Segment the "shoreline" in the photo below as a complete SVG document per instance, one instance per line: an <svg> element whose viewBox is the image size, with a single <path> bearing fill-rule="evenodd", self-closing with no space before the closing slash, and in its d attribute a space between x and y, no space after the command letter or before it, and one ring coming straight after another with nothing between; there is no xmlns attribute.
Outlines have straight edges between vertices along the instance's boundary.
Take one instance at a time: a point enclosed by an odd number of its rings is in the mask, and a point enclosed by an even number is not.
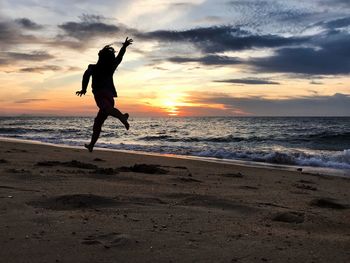
<svg viewBox="0 0 350 263"><path fill-rule="evenodd" d="M336 176L346 178L350 178L350 169L339 169L323 167L318 167L295 165L290 165L276 164L264 162L258 162L245 160L225 159L221 159L213 157L207 157L184 155L168 154L164 154L160 153L139 151L127 150L115 149L109 148L95 147L93 151L101 151L121 153L129 153L133 154L154 156L174 158L182 159L195 160L207 162L211 162L221 164L228 164L255 168L284 170L287 171L300 171L301 168L303 173L308 173L313 175L326 176ZM65 148L85 150L84 146L78 146L63 144L57 144L32 140L20 139L0 136L0 142L5 141L23 143L43 145Z"/></svg>

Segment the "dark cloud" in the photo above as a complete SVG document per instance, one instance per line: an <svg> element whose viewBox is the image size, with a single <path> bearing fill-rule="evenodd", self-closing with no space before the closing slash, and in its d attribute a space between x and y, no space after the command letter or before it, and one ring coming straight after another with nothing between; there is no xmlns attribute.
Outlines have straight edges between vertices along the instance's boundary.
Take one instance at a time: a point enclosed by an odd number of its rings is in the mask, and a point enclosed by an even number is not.
<svg viewBox="0 0 350 263"><path fill-rule="evenodd" d="M335 3L348 7L350 7L350 4L349 0L331 0L331 3L335 2Z"/></svg>
<svg viewBox="0 0 350 263"><path fill-rule="evenodd" d="M345 27L350 26L350 17L343 17L345 18L341 18L334 20L330 20L332 21L318 23L318 25L321 25L327 28L332 29L342 28Z"/></svg>
<svg viewBox="0 0 350 263"><path fill-rule="evenodd" d="M62 30L63 33L57 35L55 40L50 43L51 45L56 46L61 46L76 49L82 50L88 47L95 39L103 38L107 41L115 40L116 33L125 32L129 34L135 32L135 29L130 29L120 24L116 25L114 24L106 23L107 19L101 16L95 15L84 15L80 17L80 22L67 22L57 26Z"/></svg>
<svg viewBox="0 0 350 263"><path fill-rule="evenodd" d="M112 24L106 23L103 17L95 15L82 15L79 22L68 22L58 25L58 28L62 30L56 37L38 37L34 35L26 33L26 29L34 30L42 28L42 26L26 18L21 18L14 20L0 20L0 49L5 50L13 50L13 46L18 46L26 44L42 44L57 47L55 46L66 47L76 49L83 49L89 46L92 41L99 37L105 37L110 39L118 32L120 32L122 26L117 26Z"/></svg>
<svg viewBox="0 0 350 263"><path fill-rule="evenodd" d="M0 66L7 65L15 65L23 61L30 61L35 62L46 61L51 59L55 57L45 51L34 51L30 53L12 52L0 52Z"/></svg>
<svg viewBox="0 0 350 263"><path fill-rule="evenodd" d="M231 83L243 84L256 85L278 85L281 83L273 81L272 81L265 79L248 78L245 78L241 79L235 79L217 80L213 82Z"/></svg>
<svg viewBox="0 0 350 263"><path fill-rule="evenodd" d="M43 28L43 26L38 24L27 18L19 18L21 19L16 19L15 22L25 29L34 30L38 30Z"/></svg>
<svg viewBox="0 0 350 263"><path fill-rule="evenodd" d="M331 7L338 6L348 8L350 8L350 1L348 0L319 0L319 3L328 7L333 6Z"/></svg>
<svg viewBox="0 0 350 263"><path fill-rule="evenodd" d="M58 71L62 69L61 67L53 65L45 65L47 66L42 66L30 67L22 68L21 67L20 72L27 73L43 73L45 71Z"/></svg>
<svg viewBox="0 0 350 263"><path fill-rule="evenodd" d="M255 48L271 48L305 43L308 39L308 37L284 37L276 35L257 35L249 33L248 31L242 30L238 27L226 26L214 26L212 27L198 28L181 31L177 31L161 30L144 33L140 32L136 33L137 37L148 40L155 40L163 42L180 42L193 44L202 51L208 53L212 53L228 51L236 51Z"/></svg>
<svg viewBox="0 0 350 263"><path fill-rule="evenodd" d="M331 30L326 34L322 34L313 38L310 44L314 44L315 48L308 47L288 48L284 48L278 49L274 55L262 58L256 58L249 61L249 64L253 65L258 71L271 72L277 72L294 73L314 75L325 75L350 74L350 51L349 47L350 39L350 33Z"/></svg>
<svg viewBox="0 0 350 263"><path fill-rule="evenodd" d="M60 30L55 37L33 35L28 33L28 29L33 30L43 27L27 18L21 18L14 20L6 20L0 18L0 50L13 50L21 45L40 44L50 47L64 47L79 50L83 50L87 48L97 39L106 39L106 41L115 41L115 33L126 32L130 35L137 30L129 28L121 24L116 25L107 21L112 20L96 15L85 15L80 16L80 20L77 22L70 21L57 26ZM2 63L4 59L0 59Z"/></svg>
<svg viewBox="0 0 350 263"><path fill-rule="evenodd" d="M121 27L112 24L108 24L103 22L103 17L99 16L91 15L84 15L80 17L81 21L77 22L67 22L57 26L64 31L64 35L60 36L73 38L79 40L84 40L89 39L100 36L110 36L119 32Z"/></svg>
<svg viewBox="0 0 350 263"><path fill-rule="evenodd" d="M197 62L204 65L231 65L238 64L242 63L240 59L233 57L214 55L206 55L208 56L198 57L183 57L177 56L169 58L167 60L174 63L182 63Z"/></svg>
<svg viewBox="0 0 350 263"><path fill-rule="evenodd" d="M20 45L23 44L33 44L40 43L43 42L36 37L32 35L26 34L24 34L20 28L18 28L15 22L5 21L0 21L0 49L5 50L14 46Z"/></svg>
<svg viewBox="0 0 350 263"><path fill-rule="evenodd" d="M15 103L20 104L29 103L34 102L47 101L47 99L37 99L30 98L26 99L23 99L15 101Z"/></svg>
<svg viewBox="0 0 350 263"><path fill-rule="evenodd" d="M350 95L337 93L332 96L322 96L316 95L297 98L281 99L267 99L259 97L237 98L224 94L215 94L194 92L188 99L193 103L198 103L206 105L221 104L229 111L230 110L237 111L237 109L252 115L263 116L350 116Z"/></svg>
<svg viewBox="0 0 350 263"><path fill-rule="evenodd" d="M45 51L34 51L30 53L11 52L6 52L6 56L9 58L17 60L36 61L41 61L48 60L54 58L54 56L50 54Z"/></svg>
<svg viewBox="0 0 350 263"><path fill-rule="evenodd" d="M286 10L280 11L282 10L277 10L269 13L268 15L278 21L285 22L295 22L304 20L317 14L318 13L298 10Z"/></svg>
<svg viewBox="0 0 350 263"><path fill-rule="evenodd" d="M172 31L162 30L145 33L137 33L141 39L171 42L193 43L201 51L207 55L200 57L177 56L168 58L167 60L176 63L198 62L204 65L227 65L244 64L251 65L255 71L313 75L329 75L346 74L350 73L350 49L348 48L350 41L350 34L345 31L341 31L334 29L323 32L313 36L303 37L285 37L274 35L260 35L252 34L239 28L228 26L223 26L219 27L210 27L193 29L182 31ZM217 53L225 51L236 51L256 48L275 48L274 54L270 56L257 58L253 58L243 61L239 58L217 55ZM350 22L350 18L343 18L328 22L328 27L343 26Z"/></svg>

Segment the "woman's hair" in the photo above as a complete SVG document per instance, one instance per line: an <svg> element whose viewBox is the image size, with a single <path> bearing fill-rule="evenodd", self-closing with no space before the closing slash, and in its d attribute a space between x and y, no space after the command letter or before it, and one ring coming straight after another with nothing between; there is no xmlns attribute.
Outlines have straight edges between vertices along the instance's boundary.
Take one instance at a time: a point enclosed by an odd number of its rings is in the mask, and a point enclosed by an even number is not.
<svg viewBox="0 0 350 263"><path fill-rule="evenodd" d="M115 51L109 44L102 49L100 50L98 54L99 58L97 64L102 69L103 69L107 70L112 68L114 64L115 56Z"/></svg>

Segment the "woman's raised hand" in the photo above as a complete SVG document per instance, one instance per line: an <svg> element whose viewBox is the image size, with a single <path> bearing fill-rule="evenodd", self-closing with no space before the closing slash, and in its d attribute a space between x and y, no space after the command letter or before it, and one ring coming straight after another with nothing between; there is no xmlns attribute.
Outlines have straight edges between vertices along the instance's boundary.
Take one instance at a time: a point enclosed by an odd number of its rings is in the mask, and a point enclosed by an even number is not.
<svg viewBox="0 0 350 263"><path fill-rule="evenodd" d="M132 44L133 40L134 39L130 39L127 37L124 43L122 44L126 47Z"/></svg>

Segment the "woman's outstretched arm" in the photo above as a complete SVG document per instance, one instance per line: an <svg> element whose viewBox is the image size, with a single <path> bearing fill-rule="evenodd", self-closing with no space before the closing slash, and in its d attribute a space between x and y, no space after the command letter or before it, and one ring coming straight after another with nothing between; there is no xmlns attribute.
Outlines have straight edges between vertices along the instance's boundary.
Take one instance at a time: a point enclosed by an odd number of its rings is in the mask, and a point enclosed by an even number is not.
<svg viewBox="0 0 350 263"><path fill-rule="evenodd" d="M130 45L132 44L133 40L134 39L128 39L128 37L127 37L124 43L123 44L123 45L115 59L115 66L117 67L121 62L126 51L126 48Z"/></svg>
<svg viewBox="0 0 350 263"><path fill-rule="evenodd" d="M92 65L89 65L88 69L84 72L82 80L82 88L81 90L76 92L76 95L80 96L85 95L89 81L90 78L92 74Z"/></svg>

